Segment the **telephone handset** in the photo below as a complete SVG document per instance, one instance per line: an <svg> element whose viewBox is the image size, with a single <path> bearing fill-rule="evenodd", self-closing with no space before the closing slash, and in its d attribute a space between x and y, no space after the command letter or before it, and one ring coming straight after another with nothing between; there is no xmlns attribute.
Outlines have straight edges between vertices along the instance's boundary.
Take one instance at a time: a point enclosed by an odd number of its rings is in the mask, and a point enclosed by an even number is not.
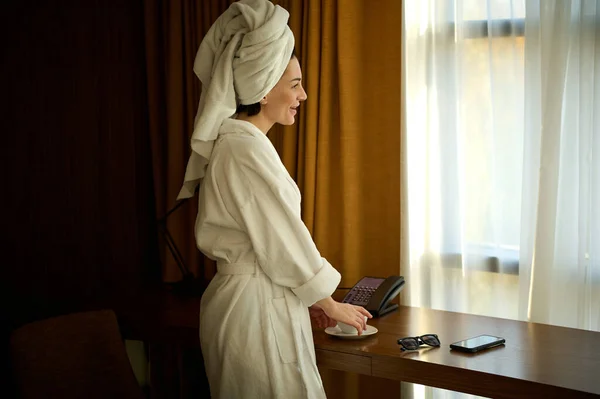
<svg viewBox="0 0 600 399"><path fill-rule="evenodd" d="M391 276L387 278L364 277L354 285L345 297L342 302L362 306L366 308L374 317L382 316L398 308L398 304L390 304L391 300L395 298L402 289L405 283L404 277L400 276Z"/></svg>

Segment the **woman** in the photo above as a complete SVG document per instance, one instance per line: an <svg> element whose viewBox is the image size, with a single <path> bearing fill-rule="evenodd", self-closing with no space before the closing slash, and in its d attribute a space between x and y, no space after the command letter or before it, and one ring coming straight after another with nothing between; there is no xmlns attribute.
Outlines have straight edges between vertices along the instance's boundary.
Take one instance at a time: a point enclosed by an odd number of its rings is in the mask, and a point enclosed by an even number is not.
<svg viewBox="0 0 600 399"><path fill-rule="evenodd" d="M324 398L325 394L316 364L309 309L315 320L328 324L338 321L353 325L360 333L366 326L366 319L372 317L364 308L334 301L331 297L340 280L340 274L321 256L301 219L300 193L266 135L275 123L290 125L294 123L298 107L308 97L303 89L300 65L293 53L293 36L287 25L288 12L266 0L241 0L230 7L212 26L199 49L194 69L204 85L192 141L193 150L186 173L186 181L179 197L191 196L200 179L199 208L195 230L198 247L207 256L217 261L217 273L202 297L200 315L200 340L212 396L216 398Z"/></svg>

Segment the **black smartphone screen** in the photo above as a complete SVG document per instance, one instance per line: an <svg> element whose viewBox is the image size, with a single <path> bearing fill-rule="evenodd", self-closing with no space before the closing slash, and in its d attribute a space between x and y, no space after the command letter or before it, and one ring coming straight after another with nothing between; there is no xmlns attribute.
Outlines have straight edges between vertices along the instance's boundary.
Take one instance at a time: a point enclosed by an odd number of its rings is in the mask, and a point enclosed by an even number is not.
<svg viewBox="0 0 600 399"><path fill-rule="evenodd" d="M470 351L470 352L479 350L499 345L504 343L506 341L504 339L499 337L486 335L479 336L456 342L449 346L453 349L462 350Z"/></svg>

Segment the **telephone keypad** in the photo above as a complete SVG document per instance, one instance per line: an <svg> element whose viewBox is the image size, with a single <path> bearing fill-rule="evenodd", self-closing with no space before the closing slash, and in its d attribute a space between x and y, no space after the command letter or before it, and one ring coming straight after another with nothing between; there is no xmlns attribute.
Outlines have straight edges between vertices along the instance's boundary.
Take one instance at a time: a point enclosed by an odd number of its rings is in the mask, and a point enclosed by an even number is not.
<svg viewBox="0 0 600 399"><path fill-rule="evenodd" d="M365 307L375 318L398 308L398 304L391 304L390 302L399 292L404 284L404 278L401 276L391 276L387 278L372 277L366 276L351 288L342 301L343 302Z"/></svg>
<svg viewBox="0 0 600 399"><path fill-rule="evenodd" d="M358 305L366 305L369 301L376 289L374 287L364 286L357 286L352 289L350 297L348 301Z"/></svg>

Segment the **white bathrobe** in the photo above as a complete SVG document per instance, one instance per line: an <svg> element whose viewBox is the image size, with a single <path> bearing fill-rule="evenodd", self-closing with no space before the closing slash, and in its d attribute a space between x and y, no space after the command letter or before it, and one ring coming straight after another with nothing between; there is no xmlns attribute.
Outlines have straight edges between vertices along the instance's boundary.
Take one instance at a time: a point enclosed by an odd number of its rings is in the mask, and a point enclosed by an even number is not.
<svg viewBox="0 0 600 399"><path fill-rule="evenodd" d="M200 321L200 342L213 398L324 398L325 394L317 368L308 307L333 293L340 281L340 274L321 256L301 218L300 193L268 138L251 123L227 118L220 129L199 194L199 210L196 226L197 245L202 252L217 262L218 272L209 285L201 300Z"/></svg>

